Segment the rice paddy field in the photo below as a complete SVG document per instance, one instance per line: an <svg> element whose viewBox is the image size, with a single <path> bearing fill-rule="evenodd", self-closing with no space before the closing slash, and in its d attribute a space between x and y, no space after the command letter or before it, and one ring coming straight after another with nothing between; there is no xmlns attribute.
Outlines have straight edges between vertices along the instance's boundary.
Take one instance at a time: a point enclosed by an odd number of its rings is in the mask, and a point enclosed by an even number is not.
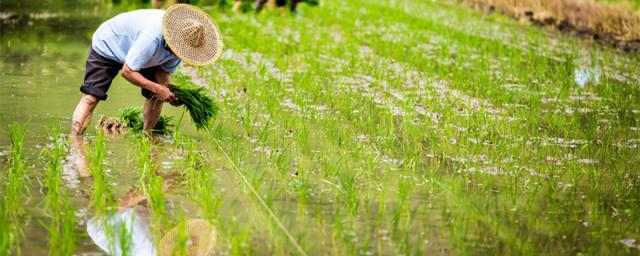
<svg viewBox="0 0 640 256"><path fill-rule="evenodd" d="M135 134L112 136L94 128L100 115L116 117L121 109L144 104L138 88L118 76L111 87L108 101L99 104L85 139L70 139L71 114L78 100L92 33L102 21L128 8L79 0L47 5L37 1L17 5L15 13L3 12L0 48L0 255L148 255L187 255L193 243L186 229L191 220L205 220L215 231L212 255L640 255L640 59L637 53L620 53L611 47L444 1L361 0L328 1L321 8L301 5L297 15L281 15L277 12L238 14L204 6L222 32L225 48L222 57L212 66L196 67L182 65L178 72L204 87L217 103L220 110L211 130L196 130L182 108L165 105L163 113L177 121L173 133L153 139ZM70 153L74 147L84 148L88 173L79 172Z"/></svg>

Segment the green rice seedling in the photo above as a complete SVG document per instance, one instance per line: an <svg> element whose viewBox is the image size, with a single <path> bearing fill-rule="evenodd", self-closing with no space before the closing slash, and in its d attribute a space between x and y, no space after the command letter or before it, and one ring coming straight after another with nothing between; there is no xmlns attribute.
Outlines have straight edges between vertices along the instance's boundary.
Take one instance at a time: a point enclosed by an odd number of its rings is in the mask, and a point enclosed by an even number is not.
<svg viewBox="0 0 640 256"><path fill-rule="evenodd" d="M118 118L125 123L129 130L135 133L140 133L143 129L143 120L141 116L142 111L140 108L134 107L128 107L121 110L118 115Z"/></svg>
<svg viewBox="0 0 640 256"><path fill-rule="evenodd" d="M164 179L158 174L158 167L154 156L155 152L148 136L140 136L136 138L136 160L138 164L138 171L140 174L140 179L139 183L147 197L148 203L151 209L151 215L153 223L153 231L155 235L154 238L159 238L162 232L169 223L169 219L166 210L164 199L164 194L165 190L164 185Z"/></svg>
<svg viewBox="0 0 640 256"><path fill-rule="evenodd" d="M198 205L200 209L209 221L214 222L218 222L219 210L223 204L219 194L216 190L211 188L211 181L212 171L208 169L207 160L204 155L196 150L195 145L191 140L187 140L185 146L185 156L183 162L182 174L185 180L186 186L190 194L191 200Z"/></svg>
<svg viewBox="0 0 640 256"><path fill-rule="evenodd" d="M75 245L79 237L76 231L76 219L75 212L69 201L69 193L62 184L62 164L64 156L67 154L64 141L60 136L59 128L55 127L51 129L49 134L52 141L51 147L46 149L44 154L47 158L47 169L45 175L45 183L47 187L47 194L45 198L45 207L51 218L48 228L49 232L49 250L51 255L70 255L74 253L75 249Z"/></svg>
<svg viewBox="0 0 640 256"><path fill-rule="evenodd" d="M136 159L139 175L140 173L140 181L142 185L146 178L147 179L152 176L157 174L158 167L156 162L153 158L153 151L149 136L139 136L135 138Z"/></svg>
<svg viewBox="0 0 640 256"><path fill-rule="evenodd" d="M172 117L165 115L161 115L158 120L153 130L154 133L162 134L165 135L170 134L175 126L173 123L173 117Z"/></svg>
<svg viewBox="0 0 640 256"><path fill-rule="evenodd" d="M129 107L121 110L118 116L119 119L126 124L127 128L133 133L137 134L143 131L144 123L142 116L142 109L135 107ZM161 115L158 120L153 130L154 133L166 135L171 133L174 126L172 122L173 118L165 115Z"/></svg>
<svg viewBox="0 0 640 256"><path fill-rule="evenodd" d="M177 219L177 224L176 245L170 255L187 255L187 249L190 237L186 230L186 220L183 211L177 211L176 215Z"/></svg>
<svg viewBox="0 0 640 256"><path fill-rule="evenodd" d="M90 162L89 167L93 180L93 189L90 198L90 207L94 208L98 217L106 213L115 203L114 194L109 175L105 169L105 158L106 154L105 143L105 139L102 133L98 132L94 141L94 148L90 152Z"/></svg>
<svg viewBox="0 0 640 256"><path fill-rule="evenodd" d="M6 197L0 197L0 213L2 214L2 218L0 218L0 250L4 255L8 255L12 252L16 242L18 234L15 229L13 220L6 218L8 210L6 201Z"/></svg>
<svg viewBox="0 0 640 256"><path fill-rule="evenodd" d="M2 193L0 196L0 205L2 224L0 230L2 241L0 241L0 253L9 255L15 253L21 255L20 238L22 235L22 217L25 213L24 206L28 191L26 186L27 172L24 156L23 146L26 133L26 128L14 121L8 129L7 134L11 143L11 150L9 153L9 162L10 166L7 175L1 179L4 182L0 186Z"/></svg>
<svg viewBox="0 0 640 256"><path fill-rule="evenodd" d="M161 176L157 175L153 175L152 177L148 177L147 181L144 182L144 189L145 193L148 197L148 202L152 211L151 218L153 223L152 225L155 236L153 237L159 238L163 230L167 227L169 223L169 219L167 213L164 200L164 192L163 190L164 180Z"/></svg>
<svg viewBox="0 0 640 256"><path fill-rule="evenodd" d="M128 223L133 223L133 218L139 218L142 216L130 215L132 219L122 222L113 224L115 225L109 228L118 231L118 241L113 241L114 243L117 242L119 246L121 255L127 255L131 252L133 248L132 249L133 243L132 245L133 227L126 224ZM110 226L112 225L107 225Z"/></svg>
<svg viewBox="0 0 640 256"><path fill-rule="evenodd" d="M184 104L185 108L189 111L191 118L197 129L209 129L218 112L218 107L210 96L207 95L205 88L196 86L185 76L176 75L176 79L173 81L177 84L171 85L171 90L179 101Z"/></svg>

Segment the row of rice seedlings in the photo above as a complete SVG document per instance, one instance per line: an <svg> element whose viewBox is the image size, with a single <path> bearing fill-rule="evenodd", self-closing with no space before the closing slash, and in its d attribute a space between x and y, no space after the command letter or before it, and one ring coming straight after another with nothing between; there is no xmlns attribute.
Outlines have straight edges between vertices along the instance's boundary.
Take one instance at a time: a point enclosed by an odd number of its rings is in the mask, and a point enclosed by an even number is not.
<svg viewBox="0 0 640 256"><path fill-rule="evenodd" d="M75 252L76 243L79 239L79 235L76 229L76 218L74 209L69 199L69 192L65 189L62 178L62 166L63 160L67 153L65 147L65 142L62 138L58 128L54 127L50 131L49 135L52 140L51 147L46 147L44 156L47 158L47 169L45 175L45 184L47 188L47 193L45 199L45 207L50 218L50 222L48 226L49 236L49 251L51 255L71 255Z"/></svg>
<svg viewBox="0 0 640 256"><path fill-rule="evenodd" d="M355 193L346 193L349 194L353 195ZM353 198L353 196L349 196L352 198ZM352 202L354 201L352 200L351 200ZM348 189L347 191L349 191ZM354 205L353 203L352 205ZM355 210L355 207L354 208Z"/></svg>
<svg viewBox="0 0 640 256"><path fill-rule="evenodd" d="M89 207L93 212L93 218L89 220L95 229L99 233L103 233L105 241L107 242L105 250L110 254L117 255L131 255L132 251L132 236L135 214L127 215L127 210L123 208L119 208L118 203L115 198L114 181L110 171L107 167L106 150L106 145L105 136L102 130L97 129L95 137L93 141L94 147L88 152L89 164L89 170L91 177L93 188L89 197ZM65 218L71 218L72 214L64 214ZM70 219L62 222L70 223ZM130 215L130 219L125 217ZM67 228L67 224L62 228ZM58 252L54 250L50 253Z"/></svg>
<svg viewBox="0 0 640 256"><path fill-rule="evenodd" d="M150 207L151 211L152 229L155 233L154 237L157 239L161 236L162 232L165 231L169 224L169 220L165 204L164 190L163 189L164 183L164 179L160 175L156 175L147 178L150 180L144 182L144 187L145 193L148 197L148 203Z"/></svg>
<svg viewBox="0 0 640 256"><path fill-rule="evenodd" d="M94 147L89 153L90 162L89 169L93 182L93 189L90 196L89 207L93 210L97 228L102 229L106 237L109 252L118 255L129 255L131 251L131 241L133 226L130 224L133 223L133 219L118 221L118 215L123 213L118 208L113 187L113 179L108 171L107 166L105 142L105 136L101 131L97 131L94 141Z"/></svg>
<svg viewBox="0 0 640 256"><path fill-rule="evenodd" d="M222 205L222 202L219 193L216 193L217 189L212 189L211 185L212 179L211 180L212 172L208 168L206 157L201 153L197 151L193 142L187 141L185 152L183 174L185 178L185 182L189 191L192 196L192 200L197 203L202 211L209 221L214 222L218 221L219 210Z"/></svg>
<svg viewBox="0 0 640 256"><path fill-rule="evenodd" d="M356 193L349 193L350 197L352 202L355 202L354 198L356 197ZM263 179L258 177L264 177L264 175L254 176L255 178L252 180L258 180ZM287 153L286 152L281 155L275 158L280 159L287 159L283 157L282 156ZM290 166L288 164L282 169L286 169L288 170ZM287 175L285 176L290 177L289 173L290 172L286 171ZM295 178L293 179L303 179L299 176ZM305 186L301 186L298 188L305 188ZM252 182L252 184L256 184L256 182ZM246 118L242 120L246 120L249 118ZM295 130L298 131L302 131L302 129L300 130ZM250 132L246 132L250 134L252 133ZM263 182L257 182L259 184ZM352 208L355 209L357 209L357 207ZM247 111L243 112L246 113L247 113ZM263 173L261 172L256 172L259 173ZM349 190L352 191L356 191L354 190ZM354 205L358 205L356 204L351 204ZM249 126L247 125L245 124L245 126ZM245 128L245 130L249 130L247 129ZM304 192L300 192L298 193L302 193ZM249 115L244 115L247 116ZM236 151L231 151L234 152Z"/></svg>
<svg viewBox="0 0 640 256"><path fill-rule="evenodd" d="M484 177L483 181L478 181L479 184L484 184L485 190L487 190L492 187L487 185L487 180L499 180L504 181L499 183L500 187L504 187L505 191L513 195L517 195L523 193L517 190L521 183L517 183L511 182L515 179L497 179L493 177L491 178ZM575 134L576 132L575 128L571 123L573 122L559 122L553 121L552 123L559 124L559 127L563 127L564 132L563 130L562 134ZM550 190L544 190L547 191L553 191L549 195L543 198L551 198L556 197L558 192L555 188ZM555 179L550 179L549 182L544 184L551 184L551 187L556 187L559 180ZM567 208L565 204L565 207L557 207L561 212L568 211L566 210L575 207L574 206ZM534 191L539 190L538 186L533 186L529 185L529 190ZM571 199L574 189L565 191ZM526 133L537 133L536 129L532 129L532 131L526 131ZM522 147L521 152L527 152L530 150ZM540 153L544 154L549 152L541 151ZM485 191L489 194L491 191ZM526 201L532 201L530 198ZM495 127L499 127L502 125L498 125ZM462 194L457 196L464 196ZM573 203L575 201L569 200ZM570 174L574 172L568 172Z"/></svg>
<svg viewBox="0 0 640 256"><path fill-rule="evenodd" d="M420 133L412 132L408 134L412 134L417 138L421 137L419 136L424 136L424 133ZM423 152L418 151L413 153L411 154L422 154L426 152ZM383 45L383 43L377 43L375 44L371 44L375 46ZM390 129L386 129L386 133L390 134L389 132L394 130ZM455 113L445 113L445 115L452 115ZM450 72L450 70L446 70L445 68L444 72ZM377 126L369 125L367 126L371 127L375 127ZM464 70L464 72L468 72L470 70ZM396 49L403 49L400 47ZM509 188L512 188L512 186L509 186ZM402 129L405 129L403 126ZM303 45L305 44L300 44ZM434 141L436 140L431 140ZM302 41L304 41L303 39ZM401 54L400 52L399 54ZM511 54L510 52L509 54ZM395 59L397 59L396 57ZM458 72L457 70L456 72ZM569 130L568 132L570 132Z"/></svg>
<svg viewBox="0 0 640 256"><path fill-rule="evenodd" d="M207 157L197 150L196 145L190 138L186 138L183 145L185 153L181 172L184 178L186 187L190 194L190 198L198 207L200 212L210 223L214 224L219 229L220 239L216 246L220 250L226 246L230 246L232 255L240 255L242 250L238 249L245 247L248 238L248 232L242 232L238 236L238 231L240 223L237 223L235 216L240 215L237 213L233 213L234 217L226 216L231 217L232 221L226 221L225 216L220 213L223 202L221 195L221 188L212 188L211 181L212 172L209 168Z"/></svg>
<svg viewBox="0 0 640 256"><path fill-rule="evenodd" d="M90 198L89 206L95 210L96 216L100 217L103 215L113 211L113 207L115 204L113 187L111 178L105 167L106 165L106 158L105 137L101 132L97 132L94 142L94 147L89 153L90 161L89 168L93 181L93 189Z"/></svg>
<svg viewBox="0 0 640 256"><path fill-rule="evenodd" d="M358 190L354 189L355 186L352 184L354 184L353 179L345 179L347 186L348 189L345 190L344 194L347 198L343 201L346 202L351 202L346 204L349 205L352 210L352 212L357 212L358 210L358 203L356 198L358 195L358 193L354 192ZM304 129L296 129L296 132L301 131L300 134L304 134ZM300 186L299 189L305 188L305 186ZM246 121L249 118L244 118L242 119ZM247 127L250 126L246 124L243 126ZM304 139L306 137L302 136L300 138ZM302 178L298 177L297 176L296 180ZM243 122L246 123L250 123L250 121L248 122ZM249 130L246 127L245 130ZM344 137L348 138L348 135ZM350 231L346 231L344 232L348 232ZM352 185L347 185L350 184Z"/></svg>
<svg viewBox="0 0 640 256"><path fill-rule="evenodd" d="M159 239L162 233L169 224L169 219L166 210L164 192L166 191L164 179L159 174L159 168L157 164L157 153L153 147L149 137L143 135L135 138L136 148L136 159L138 166L138 171L140 175L140 179L139 184L147 197L148 204L151 210L152 230L154 234L154 239Z"/></svg>
<svg viewBox="0 0 640 256"><path fill-rule="evenodd" d="M346 202L350 201L351 203L347 204L353 206L352 208L356 213L358 210L357 204L358 206L357 200L354 200L354 199L358 193L354 193L353 185L349 185L348 188L344 194L344 195L348 195L346 196L346 200L343 201ZM353 184L353 182L349 182L349 179L346 179L347 182L345 183L352 184ZM347 138L350 136L345 136L343 137ZM295 178L298 179L300 179L300 177ZM346 231L344 232L348 232L350 231ZM304 131L304 129L301 130ZM298 131L300 130L295 130ZM350 169L352 168L347 168ZM303 188L305 187L300 187Z"/></svg>
<svg viewBox="0 0 640 256"><path fill-rule="evenodd" d="M9 154L9 162L10 166L7 173L2 174L0 187L2 192L0 195L0 254L7 255L15 254L21 255L20 239L23 235L22 230L23 218L25 214L24 204L28 201L27 171L23 146L26 133L26 128L18 123L14 122L8 127L7 134L11 143L11 150Z"/></svg>
<svg viewBox="0 0 640 256"><path fill-rule="evenodd" d="M176 245L172 248L171 255L189 255L188 253L192 242L194 242L189 240L192 239L187 231L186 226L187 222L185 216L184 211L176 211L177 224L175 227L176 231L175 240Z"/></svg>

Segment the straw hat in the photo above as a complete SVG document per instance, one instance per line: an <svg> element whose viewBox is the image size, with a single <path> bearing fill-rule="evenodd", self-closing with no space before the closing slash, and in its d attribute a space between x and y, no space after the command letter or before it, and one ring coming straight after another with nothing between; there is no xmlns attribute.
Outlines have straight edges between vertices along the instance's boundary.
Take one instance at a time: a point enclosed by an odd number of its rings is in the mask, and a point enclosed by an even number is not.
<svg viewBox="0 0 640 256"><path fill-rule="evenodd" d="M189 238L186 245L186 255L205 256L209 254L215 245L216 235L215 229L208 221L200 219L191 219L186 222L185 229L184 231ZM179 244L179 227L176 226L168 232L165 235L160 241L157 252L157 256L173 255L174 251Z"/></svg>
<svg viewBox="0 0 640 256"><path fill-rule="evenodd" d="M208 15L203 11L196 7L188 4L175 4L168 9L163 17L162 25L164 38L171 50L182 60L192 65L204 65L214 63L222 53L223 44L219 30Z"/></svg>

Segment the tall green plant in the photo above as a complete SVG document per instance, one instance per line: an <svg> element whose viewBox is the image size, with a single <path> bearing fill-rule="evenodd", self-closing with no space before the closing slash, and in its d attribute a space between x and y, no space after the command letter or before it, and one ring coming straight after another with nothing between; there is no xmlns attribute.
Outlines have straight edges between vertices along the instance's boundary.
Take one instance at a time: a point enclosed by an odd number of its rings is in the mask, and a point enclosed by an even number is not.
<svg viewBox="0 0 640 256"><path fill-rule="evenodd" d="M105 144L105 139L102 133L98 132L94 142L94 148L90 153L90 163L89 168L93 178L93 189L90 200L90 207L95 207L96 215L99 216L107 212L111 206L115 205L113 188L112 188L109 175L105 171L104 165L106 153Z"/></svg>
<svg viewBox="0 0 640 256"><path fill-rule="evenodd" d="M27 172L23 149L24 140L26 133L26 128L18 123L14 121L8 130L7 133L11 143L11 150L9 154L9 161L10 165L8 173L4 174L2 179L0 201L0 225L0 254L10 255L13 251L19 255L21 251L19 239L22 234L22 229L21 218L24 214L24 204L29 191L27 187Z"/></svg>
<svg viewBox="0 0 640 256"><path fill-rule="evenodd" d="M50 255L72 255L75 250L75 245L79 237L76 231L76 221L75 212L69 200L69 194L63 185L62 174L62 166L63 158L67 153L65 150L65 143L61 136L58 128L54 127L49 134L52 139L51 147L45 149L44 155L47 159L45 178L45 184L47 187L47 194L45 198L45 207L51 219L48 227L49 235L49 251Z"/></svg>

